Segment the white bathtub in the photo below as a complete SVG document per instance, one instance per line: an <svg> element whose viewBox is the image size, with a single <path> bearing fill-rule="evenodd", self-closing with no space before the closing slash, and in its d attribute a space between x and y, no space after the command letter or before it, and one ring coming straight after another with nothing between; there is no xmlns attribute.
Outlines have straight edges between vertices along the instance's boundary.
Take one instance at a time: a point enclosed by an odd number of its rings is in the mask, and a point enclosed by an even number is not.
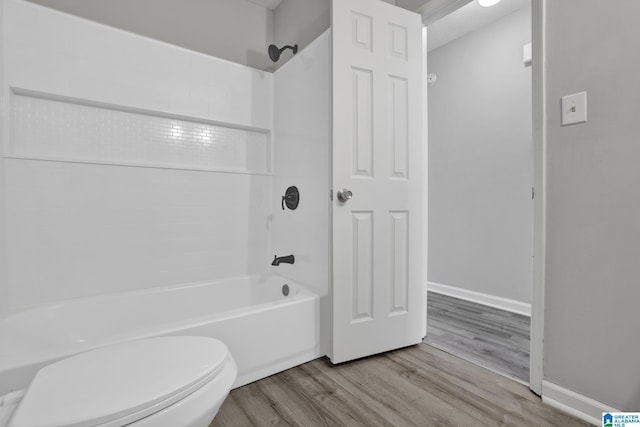
<svg viewBox="0 0 640 427"><path fill-rule="evenodd" d="M65 301L59 304L35 308L14 314L0 321L0 396L26 387L36 372L43 366L76 353L119 342L148 337L168 335L194 335L215 337L226 343L238 365L237 387L321 356L320 341L320 297L295 283L278 275L241 277L219 281ZM291 288L288 296L283 295L282 288L285 283Z"/></svg>

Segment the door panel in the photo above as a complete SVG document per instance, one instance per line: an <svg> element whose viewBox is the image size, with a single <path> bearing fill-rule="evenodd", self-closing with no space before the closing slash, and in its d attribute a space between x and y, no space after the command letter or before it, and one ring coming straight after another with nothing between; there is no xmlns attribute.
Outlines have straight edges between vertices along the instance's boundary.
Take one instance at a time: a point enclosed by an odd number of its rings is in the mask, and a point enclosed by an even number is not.
<svg viewBox="0 0 640 427"><path fill-rule="evenodd" d="M345 202L334 196L332 212L333 226L333 336L331 360L337 363L420 342L424 331L423 265L424 241L423 199L426 195L421 172L426 169L423 156L422 27L419 15L377 0L332 0L332 120L333 184L335 192L346 187L354 196Z"/></svg>

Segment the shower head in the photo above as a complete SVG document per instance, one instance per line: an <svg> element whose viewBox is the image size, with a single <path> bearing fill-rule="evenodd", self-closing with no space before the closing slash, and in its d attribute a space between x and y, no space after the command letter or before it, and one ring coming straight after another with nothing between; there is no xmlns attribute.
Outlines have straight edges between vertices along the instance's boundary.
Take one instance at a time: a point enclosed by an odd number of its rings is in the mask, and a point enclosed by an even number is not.
<svg viewBox="0 0 640 427"><path fill-rule="evenodd" d="M285 50L290 48L293 52L293 54L296 54L298 49L298 45L290 46L288 45L281 48L278 48L276 45L272 44L268 46L268 53L270 58L273 62L277 62L280 58L281 53Z"/></svg>

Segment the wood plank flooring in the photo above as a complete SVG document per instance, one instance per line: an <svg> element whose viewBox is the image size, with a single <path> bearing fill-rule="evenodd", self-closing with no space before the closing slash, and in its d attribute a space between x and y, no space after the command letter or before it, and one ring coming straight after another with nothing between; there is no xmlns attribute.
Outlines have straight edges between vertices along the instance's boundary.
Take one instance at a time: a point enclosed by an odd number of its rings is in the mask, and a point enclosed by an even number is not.
<svg viewBox="0 0 640 427"><path fill-rule="evenodd" d="M439 294L429 291L427 300L428 330L424 342L469 361L512 377L529 384L529 372L530 318L479 304Z"/></svg>
<svg viewBox="0 0 640 427"><path fill-rule="evenodd" d="M239 426L445 426L477 427L512 426L535 427L552 426L575 427L589 425L544 404L523 385L425 344L414 346L335 366L325 358L315 360L232 391L210 427Z"/></svg>

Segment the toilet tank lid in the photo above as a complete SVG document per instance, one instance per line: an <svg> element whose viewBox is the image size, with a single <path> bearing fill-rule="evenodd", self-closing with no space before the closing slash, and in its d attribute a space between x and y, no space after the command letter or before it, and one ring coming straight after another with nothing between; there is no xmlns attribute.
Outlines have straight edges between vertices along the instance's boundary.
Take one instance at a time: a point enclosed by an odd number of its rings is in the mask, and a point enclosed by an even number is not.
<svg viewBox="0 0 640 427"><path fill-rule="evenodd" d="M175 336L140 340L104 347L68 358L42 368L36 375L10 421L9 427L52 427L56 426L79 427L102 425L123 425L154 413L184 398L210 381L224 368L226 361L230 358L227 347L221 342L213 338L186 336Z"/></svg>

